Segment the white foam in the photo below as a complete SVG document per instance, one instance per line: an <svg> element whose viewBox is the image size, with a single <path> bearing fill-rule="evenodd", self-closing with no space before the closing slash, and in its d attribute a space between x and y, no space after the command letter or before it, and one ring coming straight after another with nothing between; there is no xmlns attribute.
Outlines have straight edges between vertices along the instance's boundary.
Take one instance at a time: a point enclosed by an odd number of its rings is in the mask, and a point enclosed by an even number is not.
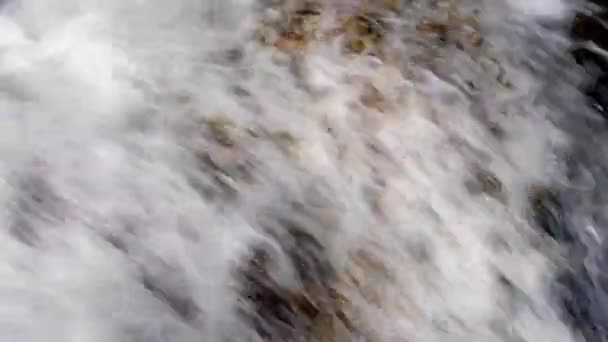
<svg viewBox="0 0 608 342"><path fill-rule="evenodd" d="M571 9L571 6L567 0L538 0L534 1L518 0L509 0L508 2L510 6L523 14L542 19L561 19L568 15Z"/></svg>

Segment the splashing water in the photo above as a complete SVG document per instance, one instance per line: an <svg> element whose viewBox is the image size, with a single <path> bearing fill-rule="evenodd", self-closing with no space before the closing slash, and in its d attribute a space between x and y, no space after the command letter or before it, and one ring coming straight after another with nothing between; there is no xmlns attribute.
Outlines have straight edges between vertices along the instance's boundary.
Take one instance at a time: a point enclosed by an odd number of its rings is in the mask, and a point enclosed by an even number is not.
<svg viewBox="0 0 608 342"><path fill-rule="evenodd" d="M564 31L575 5L559 0L531 1L334 1L314 6L300 1L92 0L0 1L0 202L0 340L5 341L469 341L577 341L581 336L563 317L551 284L567 263L565 247L540 236L529 216L531 192L559 185L581 196L597 186L597 176L580 164L576 178L569 176L568 156L582 144L592 146L587 123L595 121L575 87L585 78L564 55L570 43ZM572 200L570 219L580 227L587 227L588 246L602 244L583 200Z"/></svg>

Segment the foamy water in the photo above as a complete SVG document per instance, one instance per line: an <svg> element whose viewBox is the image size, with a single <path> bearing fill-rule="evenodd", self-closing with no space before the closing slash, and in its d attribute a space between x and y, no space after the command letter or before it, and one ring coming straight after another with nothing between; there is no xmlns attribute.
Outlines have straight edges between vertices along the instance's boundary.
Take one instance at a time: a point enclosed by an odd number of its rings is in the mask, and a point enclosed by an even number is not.
<svg viewBox="0 0 608 342"><path fill-rule="evenodd" d="M300 335L301 340L354 341L575 341L580 338L562 319L552 291L552 279L565 264L563 248L542 239L528 218L530 187L559 184L585 190L594 186L590 176L568 181L562 154L573 147L575 133L567 129L573 106L582 103L572 84L583 79L573 65L560 64L569 42L554 23L569 20L574 5L565 1L463 1L456 6L465 14L476 9L484 43L480 49L438 47L431 58L416 24L424 18L442 18L448 2L414 1L398 15L386 12L385 56L345 55L339 40L314 40L302 50L283 52L254 38L261 22L282 22L285 8L299 6L296 0L281 6L248 0L213 1L175 0L27 0L1 2L0 32L0 227L0 341L286 341L274 322L265 337L248 316L263 315L244 297L239 271L259 245L274 259L270 275L276 286L296 292L308 286L289 251L310 248L286 233L293 225L318 241L322 248L311 253L336 272L332 284L347 300L345 311L357 329L329 329ZM354 13L363 5L355 0L334 2L321 11L321 24L330 27L342 16ZM380 105L360 98L371 86L382 99Z"/></svg>

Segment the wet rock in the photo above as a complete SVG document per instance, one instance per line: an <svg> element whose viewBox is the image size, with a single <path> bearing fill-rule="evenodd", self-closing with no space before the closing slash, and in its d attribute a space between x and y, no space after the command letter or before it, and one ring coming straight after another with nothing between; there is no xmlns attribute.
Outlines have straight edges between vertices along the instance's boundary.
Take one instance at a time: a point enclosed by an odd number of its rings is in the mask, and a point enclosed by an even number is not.
<svg viewBox="0 0 608 342"><path fill-rule="evenodd" d="M245 54L243 50L239 48L231 48L233 49L228 49L225 53L226 58L229 62L234 63L238 63L242 62L245 56Z"/></svg>
<svg viewBox="0 0 608 342"><path fill-rule="evenodd" d="M254 167L249 161L238 158L237 153L230 153L226 155L217 154L213 155L209 152L200 151L195 154L199 167L205 176L197 177L192 176L189 180L190 184L206 199L211 200L218 198L229 199L235 198L238 191L238 186L250 184L255 180L253 171Z"/></svg>
<svg viewBox="0 0 608 342"><path fill-rule="evenodd" d="M587 0L601 6L605 8L608 7L608 1L606 0Z"/></svg>
<svg viewBox="0 0 608 342"><path fill-rule="evenodd" d="M289 28L290 31L296 32L309 37L310 38L318 38L319 34L319 29L321 18L321 7L313 5L309 5L295 11L290 17Z"/></svg>
<svg viewBox="0 0 608 342"><path fill-rule="evenodd" d="M301 50L305 48L308 42L308 40L306 36L300 33L289 31L291 32L286 32L280 35L279 39L274 44L277 48L288 51L293 52Z"/></svg>
<svg viewBox="0 0 608 342"><path fill-rule="evenodd" d="M344 48L347 53L356 54L361 54L365 52L368 48L368 47L373 45L367 41L367 40L359 38L354 38L349 40L345 43Z"/></svg>
<svg viewBox="0 0 608 342"><path fill-rule="evenodd" d="M575 241L575 237L571 231L569 230L564 221L564 209L557 193L556 192L546 188L534 189L530 196L530 204L532 212L532 217L537 226L543 230L543 232L558 242L571 243Z"/></svg>
<svg viewBox="0 0 608 342"><path fill-rule="evenodd" d="M385 112L389 106L387 99L383 95L377 88L372 85L366 85L363 90L360 96L360 100L362 104L366 107L374 109L380 112Z"/></svg>
<svg viewBox="0 0 608 342"><path fill-rule="evenodd" d="M598 75L599 73L608 71L608 61L605 57L598 54L586 48L580 48L572 51L572 55L577 63L582 66L586 69L587 73L593 76Z"/></svg>
<svg viewBox="0 0 608 342"><path fill-rule="evenodd" d="M249 308L244 309L242 313L251 323L260 337L266 340L272 341L277 340L282 338L288 340L295 337L295 330L302 327L297 325L296 314L293 306L289 298L290 294L273 281L269 274L269 267L270 257L268 253L262 249L255 249L248 263L241 272L243 287L242 293L243 297L248 303Z"/></svg>
<svg viewBox="0 0 608 342"><path fill-rule="evenodd" d="M279 224L285 228L288 235L288 239L280 238L283 240L284 248L289 256L300 280L306 286L316 286L320 285L326 288L330 288L330 284L335 278L335 271L330 263L324 247L315 237L304 229L299 223L294 220L288 219L279 219Z"/></svg>
<svg viewBox="0 0 608 342"><path fill-rule="evenodd" d="M503 191L503 186L501 181L493 174L489 172L485 171L479 171L476 176L481 186L481 190L485 193L492 196L499 196Z"/></svg>
<svg viewBox="0 0 608 342"><path fill-rule="evenodd" d="M606 298L606 293L601 292L595 286L585 270L582 269L576 272L568 271L561 274L556 280L558 287L556 292L560 298L563 311L562 313L564 321L582 334L586 341L593 342L608 342L607 315L605 304Z"/></svg>
<svg viewBox="0 0 608 342"><path fill-rule="evenodd" d="M296 138L290 133L286 131L280 131L271 133L270 138L275 145L279 148L284 155L290 158L295 158L297 155L297 148L298 142Z"/></svg>
<svg viewBox="0 0 608 342"><path fill-rule="evenodd" d="M141 281L145 289L149 291L162 302L166 304L181 320L187 323L193 323L202 313L201 309L190 295L188 290L185 286L185 281L180 281L179 273L167 267L163 267L163 271L153 270L144 270Z"/></svg>
<svg viewBox="0 0 608 342"><path fill-rule="evenodd" d="M493 136L497 139L499 140L503 140L505 139L507 135L505 131L499 124L490 122L488 124L488 129Z"/></svg>
<svg viewBox="0 0 608 342"><path fill-rule="evenodd" d="M255 37L257 42L263 46L272 46L277 42L279 38L279 34L276 29L270 26L266 25L260 25L255 32Z"/></svg>
<svg viewBox="0 0 608 342"><path fill-rule="evenodd" d="M384 0L384 7L389 10L394 12L398 13L401 11L403 4L401 3L405 1L400 0Z"/></svg>
<svg viewBox="0 0 608 342"><path fill-rule="evenodd" d="M578 64L584 67L588 74L595 79L590 87L583 90L590 100L593 107L605 118L607 118L606 106L608 106L608 58L600 52L592 50L586 47L582 47L572 51L572 54ZM605 9L599 13L588 14L578 13L572 23L570 34L574 39L588 41L605 50L608 48L608 26L606 22L605 1L594 1Z"/></svg>
<svg viewBox="0 0 608 342"><path fill-rule="evenodd" d="M479 13L476 12L472 15L464 15L458 12L457 8L448 11L448 16L447 20L439 21L424 20L416 26L416 30L425 37L433 40L437 43L444 44L450 44L454 45L461 50L479 49L483 44L484 40L480 31L480 26L478 17Z"/></svg>
<svg viewBox="0 0 608 342"><path fill-rule="evenodd" d="M592 104L595 109L606 118L608 118L608 74L604 74L597 79L594 84L588 92L588 95L592 101Z"/></svg>
<svg viewBox="0 0 608 342"><path fill-rule="evenodd" d="M361 14L346 18L340 26L340 31L343 32L345 40L344 47L345 52L355 54L369 53L375 55L381 55L380 45L385 35L387 29L385 25L379 17L373 14Z"/></svg>
<svg viewBox="0 0 608 342"><path fill-rule="evenodd" d="M227 120L216 118L210 118L207 122L207 126L209 130L214 141L215 141L222 146L227 147L234 147L236 144L235 140L232 138L229 131L234 126Z"/></svg>
<svg viewBox="0 0 608 342"><path fill-rule="evenodd" d="M483 169L479 168L474 172L473 179L469 180L465 182L465 186L470 193L475 194L485 194L492 197L500 200L504 200L504 190L502 182L498 178L498 177L491 172Z"/></svg>
<svg viewBox="0 0 608 342"><path fill-rule="evenodd" d="M582 14L578 14L574 19L571 30L571 35L576 39L592 41L600 47L604 49L608 49L608 29L606 25L602 20L595 16Z"/></svg>
<svg viewBox="0 0 608 342"><path fill-rule="evenodd" d="M357 250L351 257L349 266L345 275L348 279L343 282L350 284L348 285L357 290L362 297L370 304L381 308L383 301L383 293L380 292L376 282L390 283L395 281L394 275L378 257L371 253L364 250Z"/></svg>
<svg viewBox="0 0 608 342"><path fill-rule="evenodd" d="M281 221L287 232L286 236L277 239L285 254L289 257L302 284L301 288L288 288L276 282L270 273L277 260L277 253L273 254L262 247L254 248L246 264L239 272L242 285L242 294L247 304L242 313L255 329L260 337L266 341L348 341L354 328L343 310L346 300L335 288L335 272L329 263L323 247L316 238L306 232L294 222Z"/></svg>
<svg viewBox="0 0 608 342"><path fill-rule="evenodd" d="M265 45L271 45L288 53L294 53L305 49L311 41L320 39L324 34L320 31L321 11L321 7L318 3L306 2L295 9L291 8L270 8L271 15L272 19L261 23L257 31L258 40Z"/></svg>
<svg viewBox="0 0 608 342"><path fill-rule="evenodd" d="M444 24L440 23L432 22L428 21L424 21L417 25L416 30L421 33L427 36L438 40L439 41L443 42L447 41L448 31L448 26Z"/></svg>
<svg viewBox="0 0 608 342"><path fill-rule="evenodd" d="M361 37L368 37L373 40L377 41L381 40L384 36L386 30L385 26L380 18L373 14L362 14L349 17L344 22L342 27L345 32L351 34Z"/></svg>
<svg viewBox="0 0 608 342"><path fill-rule="evenodd" d="M283 20L261 20L256 35L260 43L267 46L273 46L287 53L296 54L305 49L313 42L330 41L341 37L343 51L348 54L368 54L378 56L382 55L381 43L387 31L387 24L382 20L384 16L372 11L363 11L356 13L338 13L338 18L333 25L323 24L324 8L319 2L304 2L304 4L275 8L272 12L285 13ZM400 1L389 0L381 12L390 11L399 11Z"/></svg>

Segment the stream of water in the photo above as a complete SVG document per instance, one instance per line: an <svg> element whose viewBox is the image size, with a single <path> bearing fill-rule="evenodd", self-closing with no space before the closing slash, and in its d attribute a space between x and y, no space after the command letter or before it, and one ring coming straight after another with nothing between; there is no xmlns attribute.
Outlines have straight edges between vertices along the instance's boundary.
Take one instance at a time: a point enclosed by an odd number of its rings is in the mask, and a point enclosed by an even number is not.
<svg viewBox="0 0 608 342"><path fill-rule="evenodd" d="M567 53L573 43L567 32L575 13L588 5L564 0L342 0L319 2L255 0L0 0L0 342L367 341L371 342L608 341L603 272L608 154L604 124L579 89L589 78Z"/></svg>

